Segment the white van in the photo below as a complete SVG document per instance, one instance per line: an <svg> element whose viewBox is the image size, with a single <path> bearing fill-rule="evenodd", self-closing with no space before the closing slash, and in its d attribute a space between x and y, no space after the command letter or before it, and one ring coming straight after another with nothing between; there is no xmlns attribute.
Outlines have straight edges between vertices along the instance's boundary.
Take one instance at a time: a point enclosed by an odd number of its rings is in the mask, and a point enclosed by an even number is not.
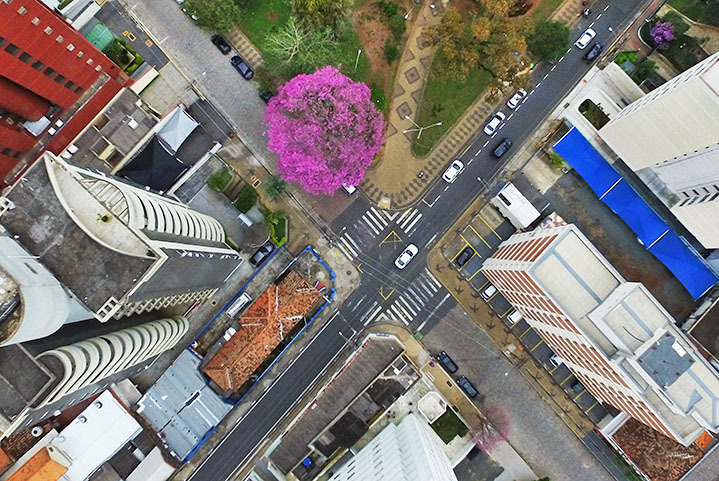
<svg viewBox="0 0 719 481"><path fill-rule="evenodd" d="M244 307L248 305L252 300L251 296L246 293L242 293L229 307L226 312L227 316L233 319L242 311Z"/></svg>

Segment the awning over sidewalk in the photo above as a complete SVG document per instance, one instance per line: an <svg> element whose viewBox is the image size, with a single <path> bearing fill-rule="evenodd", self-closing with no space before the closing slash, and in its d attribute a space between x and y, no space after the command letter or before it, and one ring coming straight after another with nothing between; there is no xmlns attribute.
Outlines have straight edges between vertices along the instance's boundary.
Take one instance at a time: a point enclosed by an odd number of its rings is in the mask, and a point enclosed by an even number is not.
<svg viewBox="0 0 719 481"><path fill-rule="evenodd" d="M595 149L591 145L576 128L572 128L553 148L566 160L608 206L637 234L637 238L647 247L650 252L672 272L694 299L698 299L719 281L718 277L707 265L703 258L689 245L681 239Z"/></svg>

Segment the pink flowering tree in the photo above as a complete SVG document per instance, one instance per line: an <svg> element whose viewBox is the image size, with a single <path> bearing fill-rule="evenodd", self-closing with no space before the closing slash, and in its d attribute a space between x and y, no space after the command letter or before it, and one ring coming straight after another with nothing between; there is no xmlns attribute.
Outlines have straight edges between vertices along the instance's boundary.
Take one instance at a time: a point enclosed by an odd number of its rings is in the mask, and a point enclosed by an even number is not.
<svg viewBox="0 0 719 481"><path fill-rule="evenodd" d="M668 22L658 22L650 29L650 34L654 43L658 49L665 50L668 48L669 44L675 37L675 29L673 24Z"/></svg>
<svg viewBox="0 0 719 481"><path fill-rule="evenodd" d="M344 184L355 186L362 180L365 171L384 142L383 132L384 118L371 100L370 90L365 84L353 81L331 66L326 66L309 75L299 75L282 86L277 96L271 99L265 113L269 149L277 153L279 157L278 172L285 181L298 182L310 194L332 194Z"/></svg>

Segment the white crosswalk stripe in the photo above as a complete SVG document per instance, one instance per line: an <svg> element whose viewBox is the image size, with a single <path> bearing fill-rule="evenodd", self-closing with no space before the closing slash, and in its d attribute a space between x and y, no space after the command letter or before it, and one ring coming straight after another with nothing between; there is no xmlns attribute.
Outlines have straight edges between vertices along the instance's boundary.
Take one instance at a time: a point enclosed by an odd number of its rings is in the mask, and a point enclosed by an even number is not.
<svg viewBox="0 0 719 481"><path fill-rule="evenodd" d="M426 317L434 311L439 301L437 295L440 291L441 285L431 273L425 267L425 271L420 274L392 303L382 314L380 317L388 321L401 322L407 325L418 318L425 318L423 322L427 321Z"/></svg>
<svg viewBox="0 0 719 481"><path fill-rule="evenodd" d="M367 213L365 213L362 217L362 218L375 234L375 235L379 235L380 230L378 230L376 226L370 221Z"/></svg>
<svg viewBox="0 0 719 481"><path fill-rule="evenodd" d="M344 252L348 252L351 253L350 260L354 259L353 258L358 256L358 253L350 243L348 239L350 238L349 234L344 234L341 238L340 236L340 241L345 248L348 249Z"/></svg>
<svg viewBox="0 0 719 481"><path fill-rule="evenodd" d="M424 270L427 275L433 282L438 288L443 286L441 284L431 272L428 268L425 267Z"/></svg>
<svg viewBox="0 0 719 481"><path fill-rule="evenodd" d="M422 214L416 209L411 209L407 211L399 218L397 222L400 229L407 231L406 227L416 218L417 219L421 218ZM414 222L411 224L414 225Z"/></svg>
<svg viewBox="0 0 719 481"><path fill-rule="evenodd" d="M366 326L373 321L378 314L379 314L382 309L382 306L377 306L375 310L365 319L364 324Z"/></svg>

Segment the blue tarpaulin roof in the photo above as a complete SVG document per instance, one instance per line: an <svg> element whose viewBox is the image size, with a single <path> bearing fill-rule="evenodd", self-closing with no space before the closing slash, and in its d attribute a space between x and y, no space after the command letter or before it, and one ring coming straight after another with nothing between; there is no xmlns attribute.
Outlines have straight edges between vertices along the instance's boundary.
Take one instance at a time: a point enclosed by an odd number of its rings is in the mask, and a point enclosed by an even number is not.
<svg viewBox="0 0 719 481"><path fill-rule="evenodd" d="M637 193L592 146L577 129L573 128L554 146L554 150L564 158L610 208L636 233L639 240L648 248L650 252L672 272L694 299L698 299L719 281L718 277L711 271L698 253L687 244L675 233L668 226Z"/></svg>
<svg viewBox="0 0 719 481"><path fill-rule="evenodd" d="M668 227L662 220L637 194L623 179L601 198L613 211L623 219L630 228L634 231L641 242L648 247L655 243L658 239L669 231Z"/></svg>

